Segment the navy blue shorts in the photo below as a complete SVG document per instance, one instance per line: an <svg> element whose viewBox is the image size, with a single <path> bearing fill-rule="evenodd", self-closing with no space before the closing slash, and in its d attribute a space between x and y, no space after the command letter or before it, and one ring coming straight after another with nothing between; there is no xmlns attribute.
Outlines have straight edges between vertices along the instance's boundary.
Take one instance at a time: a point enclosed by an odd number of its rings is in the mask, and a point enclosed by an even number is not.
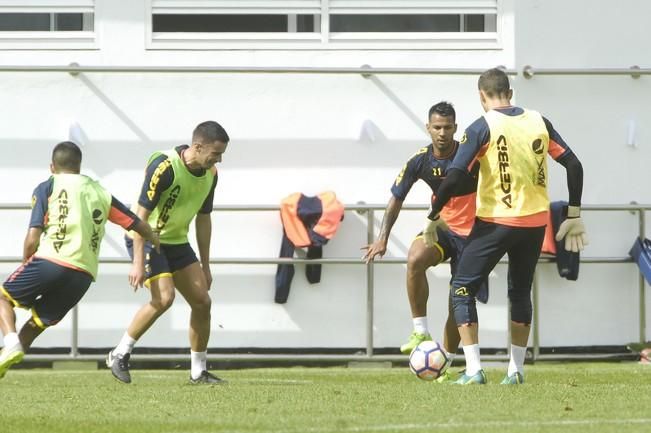
<svg viewBox="0 0 651 433"><path fill-rule="evenodd" d="M74 307L83 297L93 280L91 275L83 271L66 267L42 258L34 257L22 265L7 278L1 289L3 293L15 306L32 310L34 321L39 327L44 328L54 325L64 318L68 311Z"/></svg>
<svg viewBox="0 0 651 433"><path fill-rule="evenodd" d="M197 256L189 243L179 244L160 244L160 253L157 253L150 242L145 242L145 281L147 284L151 280L166 276L172 277L173 273L184 268L193 263L198 262ZM128 252L133 261L133 241L130 237L125 237L125 241Z"/></svg>
<svg viewBox="0 0 651 433"><path fill-rule="evenodd" d="M437 230L438 240L437 244L443 257L443 261L450 259L450 267L452 279L456 275L459 259L466 243L467 237L458 234L447 229L441 229L440 226ZM484 279L481 284L476 294L476 299L483 303L487 303L489 295L488 279ZM422 237L422 232L417 235ZM451 278L450 283L453 282Z"/></svg>
<svg viewBox="0 0 651 433"><path fill-rule="evenodd" d="M476 218L474 226L470 234L460 261L460 265L453 279L453 288L467 287L471 294L478 289L480 281L485 279L504 255L508 254L508 289L513 290L521 290L530 291L534 273L540 253L546 227L512 227L489 222Z"/></svg>

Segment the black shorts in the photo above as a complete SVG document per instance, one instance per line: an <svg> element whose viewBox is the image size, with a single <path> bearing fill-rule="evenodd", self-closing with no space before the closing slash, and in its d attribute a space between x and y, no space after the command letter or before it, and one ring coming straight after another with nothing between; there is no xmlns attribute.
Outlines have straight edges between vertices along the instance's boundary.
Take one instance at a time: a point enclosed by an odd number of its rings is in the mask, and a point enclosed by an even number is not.
<svg viewBox="0 0 651 433"><path fill-rule="evenodd" d="M92 276L84 271L66 267L42 258L33 257L26 264L22 265L7 278L0 290L15 306L32 310L34 321L39 327L44 328L54 325L64 318L68 311L74 307L83 297L93 280Z"/></svg>
<svg viewBox="0 0 651 433"><path fill-rule="evenodd" d="M438 227L437 230L438 240L435 247L438 248L443 258L442 261L450 260L450 268L452 278L456 275L459 259L466 243L467 238L449 230ZM487 303L489 295L488 281L486 278L480 286L476 294L476 299L483 303ZM422 232L420 232L418 237L422 236Z"/></svg>
<svg viewBox="0 0 651 433"><path fill-rule="evenodd" d="M197 256L189 243L179 244L160 244L160 253L157 253L150 242L145 242L145 281L148 285L151 280L154 280L166 276L170 277L177 271L184 268L193 263L198 262ZM131 259L133 259L133 241L130 237L125 237L126 246Z"/></svg>

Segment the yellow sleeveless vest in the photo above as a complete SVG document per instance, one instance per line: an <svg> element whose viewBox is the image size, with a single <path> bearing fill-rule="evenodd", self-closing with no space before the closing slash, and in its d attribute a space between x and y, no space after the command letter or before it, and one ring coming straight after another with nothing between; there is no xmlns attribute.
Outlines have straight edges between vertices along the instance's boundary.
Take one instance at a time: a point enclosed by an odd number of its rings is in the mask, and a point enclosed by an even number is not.
<svg viewBox="0 0 651 433"><path fill-rule="evenodd" d="M480 165L477 199L477 217L514 217L525 216L545 211L549 209L549 199L547 193L547 156L549 144L549 135L541 115L535 111L527 110L516 116L509 116L492 109L484 115L490 130L490 142L484 155L479 159Z"/></svg>
<svg viewBox="0 0 651 433"><path fill-rule="evenodd" d="M149 217L148 221L151 226L160 232L160 242L167 244L178 244L187 243L189 226L201 207L212 187L214 176L211 170L207 170L203 175L198 177L191 174L176 151L157 152L151 156L150 162L161 154L167 155L168 159L160 164L171 164L174 174L174 180L171 186L161 194L160 201Z"/></svg>
<svg viewBox="0 0 651 433"><path fill-rule="evenodd" d="M105 231L104 227L107 221L111 206L111 195L97 182L84 175L72 174L54 174L53 179L53 188L48 204L48 219L44 229L44 234L36 253L37 256L63 262L86 271L95 278L97 273L100 245Z"/></svg>

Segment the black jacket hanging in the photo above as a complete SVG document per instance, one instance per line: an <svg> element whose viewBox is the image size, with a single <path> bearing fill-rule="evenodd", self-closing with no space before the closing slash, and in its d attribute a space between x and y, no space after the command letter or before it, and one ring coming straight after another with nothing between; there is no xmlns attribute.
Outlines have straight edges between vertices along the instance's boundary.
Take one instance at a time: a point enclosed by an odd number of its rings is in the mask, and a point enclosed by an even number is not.
<svg viewBox="0 0 651 433"><path fill-rule="evenodd" d="M561 224L567 217L567 202L563 201L555 201L550 203L550 221L547 226L542 251L556 256L555 259L559 276L574 281L578 279L580 263L580 253L565 250L565 240L556 241L555 236Z"/></svg>

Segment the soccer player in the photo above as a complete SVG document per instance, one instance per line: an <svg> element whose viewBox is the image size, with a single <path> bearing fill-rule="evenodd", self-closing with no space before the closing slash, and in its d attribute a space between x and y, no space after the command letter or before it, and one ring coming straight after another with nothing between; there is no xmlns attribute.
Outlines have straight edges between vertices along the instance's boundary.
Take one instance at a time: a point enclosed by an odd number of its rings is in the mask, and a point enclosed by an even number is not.
<svg viewBox="0 0 651 433"><path fill-rule="evenodd" d="M457 197L452 198L443 211L443 218L449 228L438 227L438 241L427 246L420 232L413 241L408 253L406 287L411 310L414 330L408 341L399 348L402 353L409 354L420 342L432 339L428 328L427 317L427 305L429 289L426 273L428 268L450 259L451 271L454 276L459 254L474 222L477 179L477 166L473 173L459 178L458 183ZM453 139L457 129L455 108L449 102L439 102L430 108L426 128L431 137L432 143L418 150L407 162L395 180L391 190L392 195L386 208L377 240L371 244L362 248L367 250L363 257L367 263L385 254L390 232L401 210L402 204L415 182L422 180L427 183L435 196L445 175L446 170L457 152L459 144ZM443 345L452 358L459 346L460 338L449 302L449 313L445 326ZM488 287L484 285L481 292L476 295L485 303L488 296Z"/></svg>
<svg viewBox="0 0 651 433"><path fill-rule="evenodd" d="M97 276L98 256L107 220L137 232L158 247L158 238L147 223L141 220L97 182L80 173L82 154L78 146L66 140L54 146L50 168L52 176L37 186L33 193L31 218L23 249L23 264L0 286L0 329L4 336L4 347L0 355L0 378L4 377L10 366L20 362L36 337L48 327L57 324L81 299ZM14 307L30 308L33 315L16 334Z"/></svg>
<svg viewBox="0 0 651 433"><path fill-rule="evenodd" d="M480 282L485 279L504 254L508 255L508 295L511 313L511 354L507 374L501 384L520 384L524 382L523 366L532 317L531 292L532 281L543 241L549 202L547 191L547 153L566 169L569 198L567 218L560 226L556 237L559 241L565 238L565 249L578 252L588 241L580 213L583 179L583 170L580 162L549 121L536 111L511 105L512 92L507 75L501 69L489 69L481 75L478 82L480 101L485 113L467 128L455 157L439 190L425 225L424 232L436 238L442 210L456 188L458 180L466 175L467 169L474 160L478 159L480 166L477 196L477 217L460 259L452 282L451 293L455 318L461 336L466 362L465 374L457 380L457 384L485 384L486 378L480 364L477 314L474 296L477 292Z"/></svg>
<svg viewBox="0 0 651 433"><path fill-rule="evenodd" d="M106 363L116 378L123 383L131 383L128 363L132 349L136 342L173 303L176 288L191 307L189 338L191 350L191 367L190 382L196 384L216 384L224 381L207 371L207 348L211 326L211 299L208 292L212 281L209 260L210 256L211 216L214 192L217 181L216 163L220 162L229 142L229 136L221 125L213 121L207 121L198 125L193 132L191 145L182 145L168 151L155 152L149 159L135 213L159 231L161 244L160 253L156 252L137 235L127 236L126 241L133 263L129 276L130 285L136 290L144 284L150 289L151 301L142 306L135 315L118 345L107 355ZM200 257L199 261L188 240L189 225L195 217L196 238Z"/></svg>

